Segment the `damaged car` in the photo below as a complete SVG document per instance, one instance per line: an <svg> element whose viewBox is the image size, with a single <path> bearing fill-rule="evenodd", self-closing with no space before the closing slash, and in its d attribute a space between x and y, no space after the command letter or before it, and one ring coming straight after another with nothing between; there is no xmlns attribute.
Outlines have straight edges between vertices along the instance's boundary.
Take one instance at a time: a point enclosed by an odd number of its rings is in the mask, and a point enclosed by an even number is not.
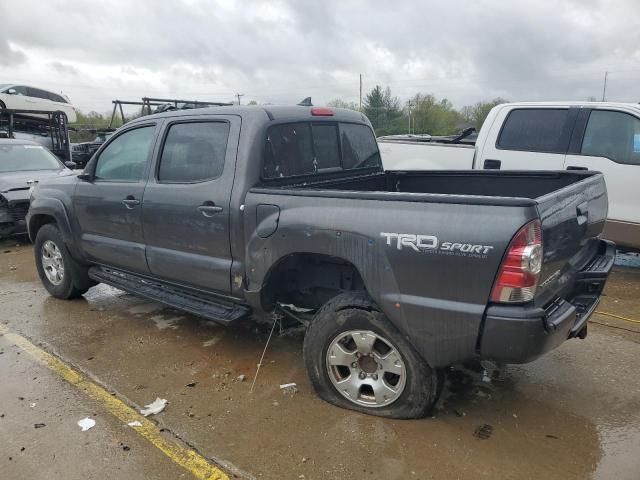
<svg viewBox="0 0 640 480"><path fill-rule="evenodd" d="M38 143L26 140L0 138L0 238L27 233L25 218L29 208L31 187L40 181L47 178L74 174L70 168L76 167L71 161L64 164L48 150Z"/></svg>

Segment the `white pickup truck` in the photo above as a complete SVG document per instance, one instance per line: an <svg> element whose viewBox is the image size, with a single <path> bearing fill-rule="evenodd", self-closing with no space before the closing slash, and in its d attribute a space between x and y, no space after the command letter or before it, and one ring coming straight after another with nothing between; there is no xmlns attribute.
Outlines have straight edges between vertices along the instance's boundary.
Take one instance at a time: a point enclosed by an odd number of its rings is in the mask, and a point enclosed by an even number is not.
<svg viewBox="0 0 640 480"><path fill-rule="evenodd" d="M609 200L609 210L604 236L621 246L636 249L640 248L640 105L628 103L586 102L539 102L535 103L513 103L498 105L491 110L475 140L470 136L445 137L415 136L394 136L377 138L385 170L478 169L531 170L593 170L603 172L606 181Z"/></svg>

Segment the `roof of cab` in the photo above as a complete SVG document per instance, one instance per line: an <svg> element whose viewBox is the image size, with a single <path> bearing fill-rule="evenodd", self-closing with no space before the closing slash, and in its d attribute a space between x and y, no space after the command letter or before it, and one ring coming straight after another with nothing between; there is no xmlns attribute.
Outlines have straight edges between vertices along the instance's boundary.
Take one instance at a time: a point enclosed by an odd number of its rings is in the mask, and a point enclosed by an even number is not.
<svg viewBox="0 0 640 480"><path fill-rule="evenodd" d="M199 115L237 115L243 117L259 116L267 121L276 120L320 120L346 121L360 123L368 123L366 116L359 112L347 109L331 108L334 113L332 116L318 116L312 115L312 109L317 107L299 106L283 106L271 105L259 106L255 105L240 106L235 105L231 106L221 106L180 110L174 110L150 115L139 118L129 123L136 123L155 118L175 117Z"/></svg>

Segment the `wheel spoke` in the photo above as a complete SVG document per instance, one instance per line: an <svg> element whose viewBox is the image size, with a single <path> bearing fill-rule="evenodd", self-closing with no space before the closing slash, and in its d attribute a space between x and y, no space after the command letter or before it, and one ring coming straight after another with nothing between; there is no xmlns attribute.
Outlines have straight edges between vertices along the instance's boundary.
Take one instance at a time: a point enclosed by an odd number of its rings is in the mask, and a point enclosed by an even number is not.
<svg viewBox="0 0 640 480"><path fill-rule="evenodd" d="M340 390L345 394L351 399L355 401L359 398L362 382L352 371L351 375L343 380L336 382L336 387Z"/></svg>
<svg viewBox="0 0 640 480"><path fill-rule="evenodd" d="M42 259L42 264L45 269L50 268L52 265L52 259L45 256L43 256Z"/></svg>
<svg viewBox="0 0 640 480"><path fill-rule="evenodd" d="M352 334L352 337L357 346L359 352L363 354L368 354L372 352L373 346L377 338L373 332L364 331L360 332L356 332Z"/></svg>
<svg viewBox="0 0 640 480"><path fill-rule="evenodd" d="M397 375L402 375L404 370L400 357L395 350L392 350L382 357L374 353L374 355L378 363L381 367L382 372L388 372Z"/></svg>
<svg viewBox="0 0 640 480"><path fill-rule="evenodd" d="M357 352L349 352L340 344L335 344L329 349L327 361L330 365L335 366L349 366L358 359L355 354Z"/></svg>
<svg viewBox="0 0 640 480"><path fill-rule="evenodd" d="M377 404L383 404L390 398L396 396L396 390L387 385L381 377L379 379L370 383L372 387L374 393L375 399Z"/></svg>

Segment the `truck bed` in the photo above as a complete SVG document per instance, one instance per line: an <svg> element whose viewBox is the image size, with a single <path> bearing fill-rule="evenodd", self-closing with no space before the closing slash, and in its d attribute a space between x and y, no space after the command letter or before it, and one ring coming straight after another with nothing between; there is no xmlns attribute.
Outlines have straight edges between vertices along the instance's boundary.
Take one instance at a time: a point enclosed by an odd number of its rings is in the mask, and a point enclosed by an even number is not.
<svg viewBox="0 0 640 480"><path fill-rule="evenodd" d="M498 171L484 170L455 171L428 171L386 172L363 176L312 182L289 182L276 187L290 191L299 189L331 192L344 191L352 195L362 192L375 193L428 194L412 200L416 200L458 203L477 203L506 204L529 205L533 203L525 200L535 200L596 175L596 172L576 171ZM397 195L389 198L400 199ZM474 197L489 197L484 199Z"/></svg>

